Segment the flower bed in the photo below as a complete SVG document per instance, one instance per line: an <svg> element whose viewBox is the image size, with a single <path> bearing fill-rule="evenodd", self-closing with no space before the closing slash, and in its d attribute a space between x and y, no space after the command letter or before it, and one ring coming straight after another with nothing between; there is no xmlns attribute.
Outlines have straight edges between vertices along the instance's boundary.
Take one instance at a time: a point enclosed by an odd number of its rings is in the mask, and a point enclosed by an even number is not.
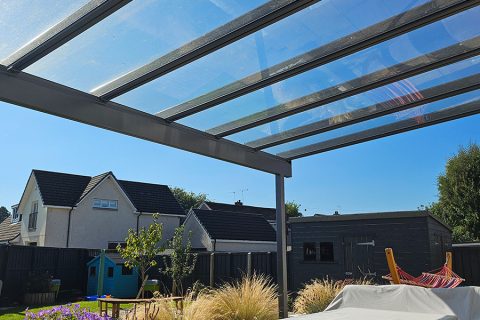
<svg viewBox="0 0 480 320"><path fill-rule="evenodd" d="M111 318L107 316L101 316L95 313L91 312L85 308L81 308L79 304L70 305L56 306L50 309L41 310L36 313L26 311L25 319L30 320L110 320Z"/></svg>

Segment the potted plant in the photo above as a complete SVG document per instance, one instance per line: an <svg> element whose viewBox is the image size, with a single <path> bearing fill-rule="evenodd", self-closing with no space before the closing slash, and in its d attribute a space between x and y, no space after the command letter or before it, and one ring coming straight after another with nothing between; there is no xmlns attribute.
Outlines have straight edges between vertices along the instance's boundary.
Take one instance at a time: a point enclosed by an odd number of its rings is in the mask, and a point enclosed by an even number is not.
<svg viewBox="0 0 480 320"><path fill-rule="evenodd" d="M48 271L44 272L40 272L31 272L28 277L25 285L24 304L29 306L34 305L40 305L51 304L55 302L56 295L55 288L52 284L52 278Z"/></svg>

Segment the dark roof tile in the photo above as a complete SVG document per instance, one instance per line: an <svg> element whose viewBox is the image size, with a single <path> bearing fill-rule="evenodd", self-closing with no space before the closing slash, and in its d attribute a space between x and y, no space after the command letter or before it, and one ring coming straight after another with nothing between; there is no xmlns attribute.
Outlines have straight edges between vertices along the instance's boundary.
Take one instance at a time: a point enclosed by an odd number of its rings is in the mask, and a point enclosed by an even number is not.
<svg viewBox="0 0 480 320"><path fill-rule="evenodd" d="M246 213L259 214L263 216L268 220L276 220L276 209L274 208L257 207L255 206L240 205L221 203L207 201L205 202L211 210L224 211L242 213Z"/></svg>
<svg viewBox="0 0 480 320"><path fill-rule="evenodd" d="M33 173L37 182L44 205L61 206L66 206L71 207L75 205L83 193L87 186L91 182L91 177L85 176L61 173L37 170L33 170Z"/></svg>
<svg viewBox="0 0 480 320"><path fill-rule="evenodd" d="M262 241L276 241L276 233L274 229L262 215L246 213L209 210L193 209L195 215L206 230L212 239L223 240L239 240Z"/></svg>
<svg viewBox="0 0 480 320"><path fill-rule="evenodd" d="M181 215L185 215L184 211L172 193L168 186L163 185L119 180L120 184L139 212L158 213Z"/></svg>

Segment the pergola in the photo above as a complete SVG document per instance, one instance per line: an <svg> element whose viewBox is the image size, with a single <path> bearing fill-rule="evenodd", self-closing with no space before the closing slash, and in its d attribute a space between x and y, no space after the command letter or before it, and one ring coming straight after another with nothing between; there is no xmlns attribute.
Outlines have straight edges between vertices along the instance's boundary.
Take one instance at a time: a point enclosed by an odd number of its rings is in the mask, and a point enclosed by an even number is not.
<svg viewBox="0 0 480 320"><path fill-rule="evenodd" d="M284 195L284 177L292 177L291 160L480 113L480 76L479 72L480 34L480 0L357 1L323 0L257 0L258 6L250 8L248 2L226 2L239 5L241 9L228 11L229 21L178 47L174 48L137 68L127 66L122 75L87 91L42 75L35 66L78 39L86 32L98 32L97 28L117 14L134 11L132 7L145 0L77 0L77 7L46 29L37 30L24 21L18 26L36 31L38 35L26 43L8 44L4 51L0 42L0 100L24 107L269 173L276 176L277 238L277 265L280 317L287 317L286 226ZM237 72L231 77L219 77L216 82L195 89L193 97L169 104L160 98L166 94L159 92L155 113L132 102L127 106L121 102L124 95L146 88L155 98L154 84L171 75L247 39L255 48L260 70ZM283 38L286 43L278 61L268 56L269 50L278 46L283 31L299 32L298 39ZM5 1L0 4L2 15L26 16L37 13L20 7ZM330 19L334 8L338 10L336 20L345 28L330 24L331 32L314 28L322 26L322 19ZM267 46L263 41L276 32L281 34ZM2 43L14 38L0 31ZM208 119L208 123L196 126L197 119ZM359 20L341 19L344 13ZM232 65L243 63L230 57ZM126 51L135 49L135 45L129 44Z"/></svg>

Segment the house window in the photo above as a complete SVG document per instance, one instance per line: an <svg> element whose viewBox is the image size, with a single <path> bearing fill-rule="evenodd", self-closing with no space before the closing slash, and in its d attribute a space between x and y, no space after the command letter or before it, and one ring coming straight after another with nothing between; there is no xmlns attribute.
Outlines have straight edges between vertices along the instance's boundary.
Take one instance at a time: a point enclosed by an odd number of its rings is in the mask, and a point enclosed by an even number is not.
<svg viewBox="0 0 480 320"><path fill-rule="evenodd" d="M91 268L90 266L89 275L93 277L96 276L96 267L92 266Z"/></svg>
<svg viewBox="0 0 480 320"><path fill-rule="evenodd" d="M108 267L108 277L111 278L113 277L114 273L114 268L112 267Z"/></svg>
<svg viewBox="0 0 480 320"><path fill-rule="evenodd" d="M320 261L329 261L333 262L334 260L334 249L333 242L321 242L320 245Z"/></svg>
<svg viewBox="0 0 480 320"><path fill-rule="evenodd" d="M118 200L100 199L94 199L93 202L93 208L102 209L118 210Z"/></svg>
<svg viewBox="0 0 480 320"><path fill-rule="evenodd" d="M35 230L37 225L38 207L38 201L33 201L31 207L31 213L30 211L28 226L29 230Z"/></svg>
<svg viewBox="0 0 480 320"><path fill-rule="evenodd" d="M115 250L117 249L117 245L119 245L123 248L127 247L125 242L108 242L108 247L106 247L110 250Z"/></svg>
<svg viewBox="0 0 480 320"><path fill-rule="evenodd" d="M303 245L304 261L315 261L316 259L316 252L315 243L304 243Z"/></svg>
<svg viewBox="0 0 480 320"><path fill-rule="evenodd" d="M19 215L18 210L18 206L14 206L16 207L12 207L12 222L17 222L21 221L21 215Z"/></svg>
<svg viewBox="0 0 480 320"><path fill-rule="evenodd" d="M124 265L122 265L122 275L131 275L133 274L133 270L130 268L129 268Z"/></svg>

